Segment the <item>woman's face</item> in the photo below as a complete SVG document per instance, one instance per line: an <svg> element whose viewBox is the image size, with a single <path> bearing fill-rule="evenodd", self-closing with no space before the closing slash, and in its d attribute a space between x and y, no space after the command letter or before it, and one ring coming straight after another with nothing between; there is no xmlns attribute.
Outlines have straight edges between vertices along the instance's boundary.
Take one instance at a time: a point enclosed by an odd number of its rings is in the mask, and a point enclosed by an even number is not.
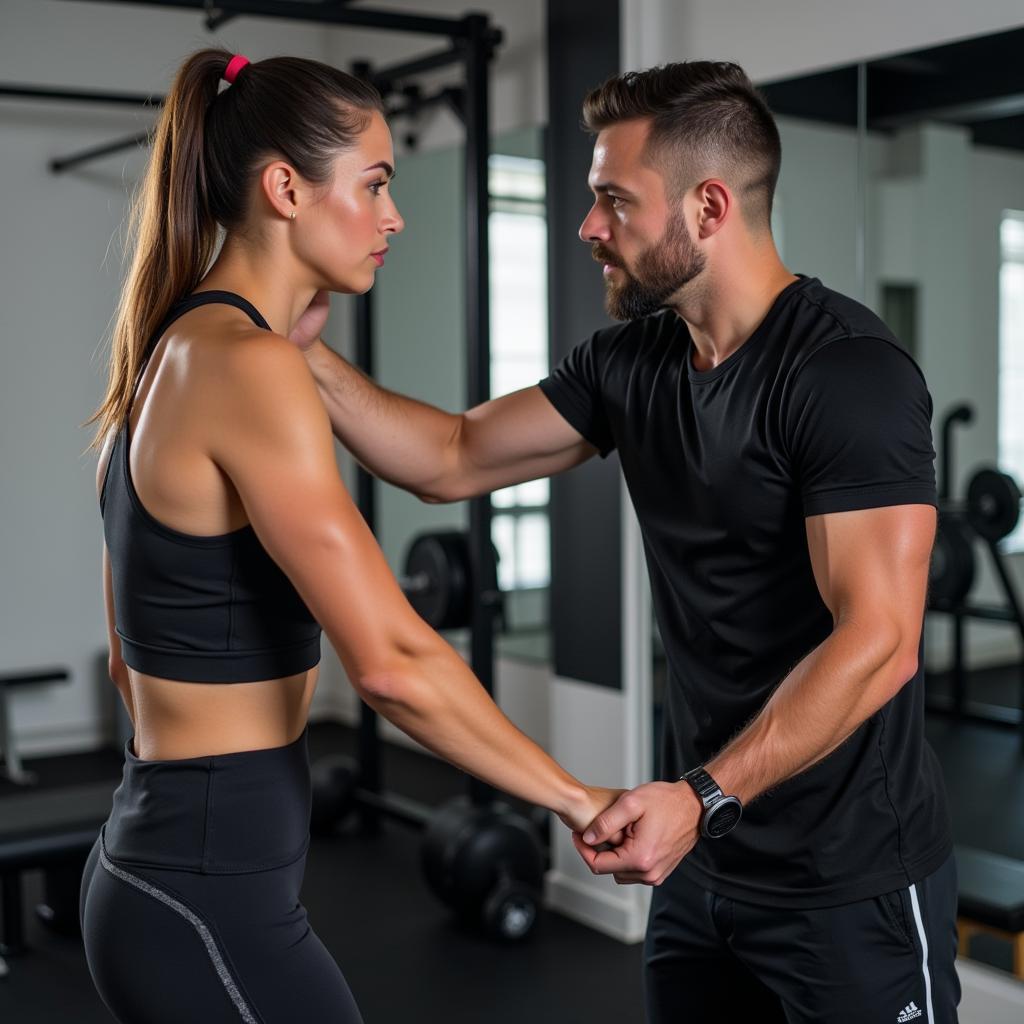
<svg viewBox="0 0 1024 1024"><path fill-rule="evenodd" d="M404 224L390 193L390 179L394 173L393 145L387 123L379 113L374 112L370 123L358 138L356 145L336 158L333 181L309 209L299 211L300 230L296 232L296 247L301 258L313 268L322 282L320 286L336 292L364 293L373 285L376 271L382 266L389 243L388 236L403 230Z"/></svg>

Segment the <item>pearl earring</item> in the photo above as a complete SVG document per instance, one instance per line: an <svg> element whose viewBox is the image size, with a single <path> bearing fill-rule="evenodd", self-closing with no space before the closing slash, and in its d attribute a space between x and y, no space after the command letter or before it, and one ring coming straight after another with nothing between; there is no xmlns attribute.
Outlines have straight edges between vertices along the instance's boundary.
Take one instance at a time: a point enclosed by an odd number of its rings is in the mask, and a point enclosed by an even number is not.
<svg viewBox="0 0 1024 1024"><path fill-rule="evenodd" d="M291 220L295 220L296 216L296 214L293 210L290 214L290 218Z"/></svg>

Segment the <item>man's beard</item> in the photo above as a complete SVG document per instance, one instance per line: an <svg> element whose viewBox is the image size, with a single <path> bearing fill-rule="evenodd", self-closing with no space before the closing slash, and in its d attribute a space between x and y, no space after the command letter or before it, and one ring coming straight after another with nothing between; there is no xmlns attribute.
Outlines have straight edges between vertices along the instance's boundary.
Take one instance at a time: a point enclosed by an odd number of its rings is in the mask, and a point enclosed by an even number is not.
<svg viewBox="0 0 1024 1024"><path fill-rule="evenodd" d="M611 277L606 277L606 310L612 318L622 321L633 320L652 314L665 306L669 298L704 270L706 259L691 239L681 211L674 211L668 221L662 239L647 248L637 257L634 274L626 270L618 260L598 243L593 246L594 259L619 267L626 280L623 284L614 282Z"/></svg>

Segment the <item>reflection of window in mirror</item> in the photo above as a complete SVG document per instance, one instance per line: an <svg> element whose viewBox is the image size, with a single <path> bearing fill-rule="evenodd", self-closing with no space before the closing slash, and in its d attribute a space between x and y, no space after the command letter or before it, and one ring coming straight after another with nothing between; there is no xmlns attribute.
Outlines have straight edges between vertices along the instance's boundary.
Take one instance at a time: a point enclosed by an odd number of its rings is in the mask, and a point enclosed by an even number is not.
<svg viewBox="0 0 1024 1024"><path fill-rule="evenodd" d="M914 284L881 282L880 289L879 315L905 350L916 360L918 359L917 322L918 287Z"/></svg>
<svg viewBox="0 0 1024 1024"><path fill-rule="evenodd" d="M544 165L542 160L496 154L490 157L491 395L497 397L534 384L547 374L549 362L547 324L547 240ZM546 602L529 598L530 592L542 592L550 583L549 528L549 481L542 479L499 490L493 494L492 538L499 554L499 586L514 597L506 601L508 630L514 632L546 627Z"/></svg>
<svg viewBox="0 0 1024 1024"><path fill-rule="evenodd" d="M1024 479L1024 407L1019 399L1024 390L1024 210L1004 210L1000 224L999 315L999 430L998 438L1000 467L1019 480ZM1024 522L1003 543L1003 548L1016 551L1024 550Z"/></svg>

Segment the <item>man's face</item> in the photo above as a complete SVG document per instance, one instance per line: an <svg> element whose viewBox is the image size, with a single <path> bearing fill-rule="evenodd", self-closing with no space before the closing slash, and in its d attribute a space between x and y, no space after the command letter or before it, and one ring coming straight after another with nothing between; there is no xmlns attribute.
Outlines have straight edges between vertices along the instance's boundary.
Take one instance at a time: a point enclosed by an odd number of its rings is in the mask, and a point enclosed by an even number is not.
<svg viewBox="0 0 1024 1024"><path fill-rule="evenodd" d="M588 183L596 198L578 233L583 241L591 243L595 260L603 264L607 311L614 319L627 320L643 317L663 307L681 288L704 270L706 260L687 230L681 199L671 203L666 195L664 179L658 170L643 161L649 126L647 119L623 122L602 130L597 136Z"/></svg>

